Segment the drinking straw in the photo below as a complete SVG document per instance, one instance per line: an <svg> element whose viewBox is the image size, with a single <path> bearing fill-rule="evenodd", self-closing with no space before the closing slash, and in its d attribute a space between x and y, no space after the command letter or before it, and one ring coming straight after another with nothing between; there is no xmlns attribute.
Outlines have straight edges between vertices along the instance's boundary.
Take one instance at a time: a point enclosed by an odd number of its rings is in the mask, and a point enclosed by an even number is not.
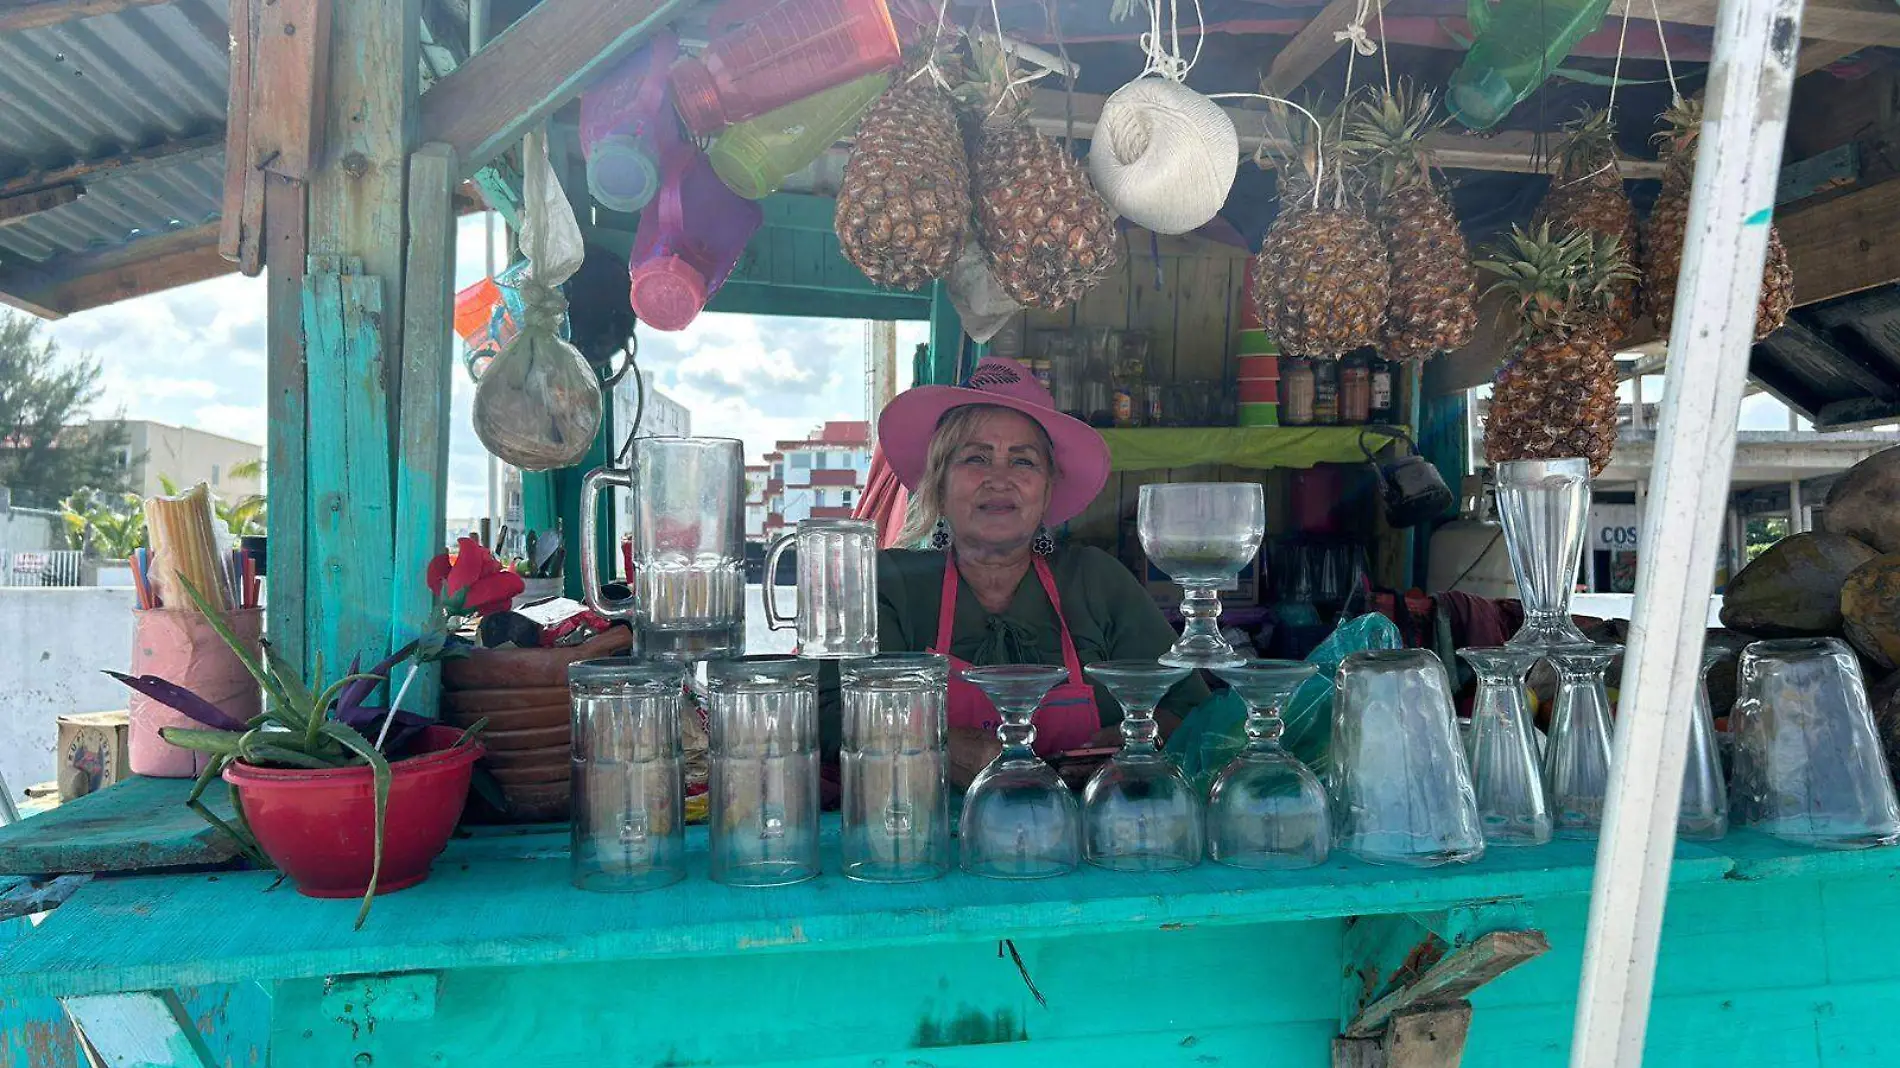
<svg viewBox="0 0 1900 1068"><path fill-rule="evenodd" d="M139 608L147 611L153 607L149 585L145 575L142 561L143 549L138 549L128 560L131 570Z"/></svg>
<svg viewBox="0 0 1900 1068"><path fill-rule="evenodd" d="M244 608L258 608L258 581L256 573L256 560L254 555L247 552L242 556L242 595Z"/></svg>
<svg viewBox="0 0 1900 1068"><path fill-rule="evenodd" d="M178 497L155 496L146 500L144 507L157 568L157 591L166 598L182 590L182 582L189 582L211 605L230 611L236 604L232 582L226 573L216 546L215 519L208 486L202 482Z"/></svg>

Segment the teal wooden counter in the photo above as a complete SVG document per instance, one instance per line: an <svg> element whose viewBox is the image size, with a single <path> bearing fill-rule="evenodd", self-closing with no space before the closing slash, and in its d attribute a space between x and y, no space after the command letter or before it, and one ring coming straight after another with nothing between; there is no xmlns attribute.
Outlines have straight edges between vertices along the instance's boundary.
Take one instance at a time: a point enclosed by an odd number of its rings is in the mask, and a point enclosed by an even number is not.
<svg viewBox="0 0 1900 1068"><path fill-rule="evenodd" d="M1185 873L1142 876L1089 870L1045 883L1005 883L963 877L890 888L840 878L834 850L820 880L772 891L728 889L706 880L703 830L692 841L694 871L684 884L630 897L581 893L568 886L564 834L494 835L453 841L424 885L378 899L364 931L351 932L354 902L307 900L263 872L98 878L0 953L0 1019L10 1022L49 998L186 987L197 1000L200 1026L220 1036L223 1062L288 1067L806 1065L901 1068L1049 1064L1074 1055L1097 1065L1323 1065L1358 977L1351 928L1384 917L1506 914L1546 932L1552 950L1478 991L1466 1066L1564 1065L1583 937L1593 849L1583 842L1493 852L1479 863L1425 871L1373 867L1343 858L1311 871L1263 874L1205 865ZM1900 988L1900 850L1822 854L1739 833L1712 848L1684 845L1678 852L1649 1042L1651 1065L1889 1065L1900 1063L1900 1038L1883 1021ZM0 1065L66 1068L66 1061L18 1055Z"/></svg>

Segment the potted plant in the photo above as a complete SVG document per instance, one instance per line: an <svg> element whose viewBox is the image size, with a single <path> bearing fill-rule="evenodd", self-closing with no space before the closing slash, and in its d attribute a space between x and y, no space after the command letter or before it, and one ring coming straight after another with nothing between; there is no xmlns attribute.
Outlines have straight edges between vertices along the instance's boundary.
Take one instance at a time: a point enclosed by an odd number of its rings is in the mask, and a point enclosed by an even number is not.
<svg viewBox="0 0 1900 1068"><path fill-rule="evenodd" d="M473 766L484 750L476 741L481 721L460 732L400 709L401 688L386 709L366 703L397 666L408 660L436 660L460 655L463 646L449 636L464 617L508 607L522 583L473 539L463 538L453 559L446 552L430 563L427 579L436 601L433 626L366 673L355 669L324 685L320 662L311 685L264 643L262 657L250 656L202 594L187 584L185 591L261 685L265 709L247 722L238 720L186 688L154 676L110 675L204 725L202 729L164 728L165 741L211 755L211 761L196 781L186 804L234 838L254 862L280 869L306 896L364 898L354 926L361 928L375 894L420 883L453 831L466 798ZM204 789L220 774L230 786L236 818L226 823L199 801Z"/></svg>

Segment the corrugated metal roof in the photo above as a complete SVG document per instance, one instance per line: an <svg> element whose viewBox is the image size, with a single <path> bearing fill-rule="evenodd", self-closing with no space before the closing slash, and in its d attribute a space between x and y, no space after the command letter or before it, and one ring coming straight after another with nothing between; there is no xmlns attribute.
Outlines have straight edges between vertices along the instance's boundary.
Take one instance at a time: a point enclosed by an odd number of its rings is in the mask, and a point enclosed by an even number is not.
<svg viewBox="0 0 1900 1068"><path fill-rule="evenodd" d="M152 165L137 170L86 181L84 195L77 201L30 216L0 229L0 259L10 263L23 260L42 263L65 255L121 245L142 236L193 227L219 218L224 155L220 149L176 162Z"/></svg>
<svg viewBox="0 0 1900 1068"><path fill-rule="evenodd" d="M1900 285L1891 285L1796 309L1783 328L1751 349L1750 374L1769 391L1813 420L1818 428L1829 429L1900 422Z"/></svg>

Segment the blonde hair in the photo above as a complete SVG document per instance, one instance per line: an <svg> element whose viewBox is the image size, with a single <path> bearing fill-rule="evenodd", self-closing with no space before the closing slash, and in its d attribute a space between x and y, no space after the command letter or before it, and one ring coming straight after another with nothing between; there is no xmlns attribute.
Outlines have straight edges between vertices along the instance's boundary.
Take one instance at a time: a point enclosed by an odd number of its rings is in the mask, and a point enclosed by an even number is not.
<svg viewBox="0 0 1900 1068"><path fill-rule="evenodd" d="M998 405L970 404L952 408L941 417L929 443L925 467L916 490L910 497L906 522L899 536L900 544L915 544L927 541L932 535L939 519L943 517L943 495L949 469L957 452L972 440L977 425L985 416L998 411L1016 412L1013 408ZM1040 422L1030 418L1039 445L1047 459L1050 487L1060 477L1051 440Z"/></svg>

